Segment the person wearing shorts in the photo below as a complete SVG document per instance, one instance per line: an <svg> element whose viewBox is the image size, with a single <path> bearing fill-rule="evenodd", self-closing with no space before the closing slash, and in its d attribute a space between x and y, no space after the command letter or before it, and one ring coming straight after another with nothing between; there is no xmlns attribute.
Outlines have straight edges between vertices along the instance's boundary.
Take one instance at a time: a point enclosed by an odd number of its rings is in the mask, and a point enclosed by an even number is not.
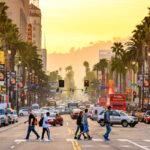
<svg viewBox="0 0 150 150"><path fill-rule="evenodd" d="M89 140L93 139L92 138L89 133L89 129L88 120L88 109L85 109L85 112L83 117L83 121L84 133L86 133L87 137L86 139Z"/></svg>

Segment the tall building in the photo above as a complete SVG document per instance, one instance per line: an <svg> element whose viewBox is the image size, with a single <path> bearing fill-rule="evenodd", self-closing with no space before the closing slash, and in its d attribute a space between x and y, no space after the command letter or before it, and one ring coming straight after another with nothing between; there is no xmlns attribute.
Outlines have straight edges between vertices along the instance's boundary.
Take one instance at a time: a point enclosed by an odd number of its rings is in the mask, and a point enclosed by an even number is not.
<svg viewBox="0 0 150 150"><path fill-rule="evenodd" d="M41 22L41 10L39 8L32 4L30 4L29 9L29 24L27 25L31 26L32 30L32 35L30 36L32 36L30 40L36 47L37 45L38 50L38 54L42 57L41 41L41 35L42 37L41 30L42 27Z"/></svg>
<svg viewBox="0 0 150 150"><path fill-rule="evenodd" d="M42 49L42 59L43 67L43 71L47 72L47 50L46 49Z"/></svg>
<svg viewBox="0 0 150 150"><path fill-rule="evenodd" d="M8 7L9 7L7 13L8 17L12 19L13 23L16 24L19 29L20 32L22 37L21 38L26 41L27 37L27 24L28 20L29 8L29 0L1 0L1 2L5 2Z"/></svg>
<svg viewBox="0 0 150 150"><path fill-rule="evenodd" d="M37 7L39 7L39 0L30 0L30 4L31 3Z"/></svg>
<svg viewBox="0 0 150 150"><path fill-rule="evenodd" d="M99 59L107 59L105 60L110 61L111 59L114 55L115 54L111 51L113 50L100 50L99 53Z"/></svg>

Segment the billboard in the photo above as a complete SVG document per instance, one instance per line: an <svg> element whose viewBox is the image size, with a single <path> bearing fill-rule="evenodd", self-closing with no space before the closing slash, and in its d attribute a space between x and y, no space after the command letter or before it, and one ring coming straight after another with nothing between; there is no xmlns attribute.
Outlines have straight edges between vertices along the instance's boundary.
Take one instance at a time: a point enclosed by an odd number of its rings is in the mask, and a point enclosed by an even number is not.
<svg viewBox="0 0 150 150"><path fill-rule="evenodd" d="M99 97L99 106L104 107L104 108L107 107L107 99L108 98L104 97L105 98Z"/></svg>
<svg viewBox="0 0 150 150"><path fill-rule="evenodd" d="M122 110L126 111L126 95L124 94L110 94L110 106L111 106L113 110Z"/></svg>

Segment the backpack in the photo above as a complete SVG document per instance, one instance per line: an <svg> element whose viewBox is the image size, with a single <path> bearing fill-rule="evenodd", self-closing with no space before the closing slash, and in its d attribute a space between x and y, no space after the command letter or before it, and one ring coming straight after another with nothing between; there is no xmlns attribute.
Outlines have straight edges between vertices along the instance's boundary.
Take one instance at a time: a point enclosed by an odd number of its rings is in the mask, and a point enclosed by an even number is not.
<svg viewBox="0 0 150 150"><path fill-rule="evenodd" d="M43 121L44 117L42 117L39 122L39 127L42 127L43 123Z"/></svg>
<svg viewBox="0 0 150 150"><path fill-rule="evenodd" d="M34 125L37 125L37 118L35 118Z"/></svg>

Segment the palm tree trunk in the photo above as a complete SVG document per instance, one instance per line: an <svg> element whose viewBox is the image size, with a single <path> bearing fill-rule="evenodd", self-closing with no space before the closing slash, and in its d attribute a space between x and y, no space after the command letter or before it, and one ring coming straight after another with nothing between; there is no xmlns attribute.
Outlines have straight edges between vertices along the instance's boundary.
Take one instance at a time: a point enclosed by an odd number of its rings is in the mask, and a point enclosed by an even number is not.
<svg viewBox="0 0 150 150"><path fill-rule="evenodd" d="M120 72L120 93L121 95L122 85L122 77Z"/></svg>

